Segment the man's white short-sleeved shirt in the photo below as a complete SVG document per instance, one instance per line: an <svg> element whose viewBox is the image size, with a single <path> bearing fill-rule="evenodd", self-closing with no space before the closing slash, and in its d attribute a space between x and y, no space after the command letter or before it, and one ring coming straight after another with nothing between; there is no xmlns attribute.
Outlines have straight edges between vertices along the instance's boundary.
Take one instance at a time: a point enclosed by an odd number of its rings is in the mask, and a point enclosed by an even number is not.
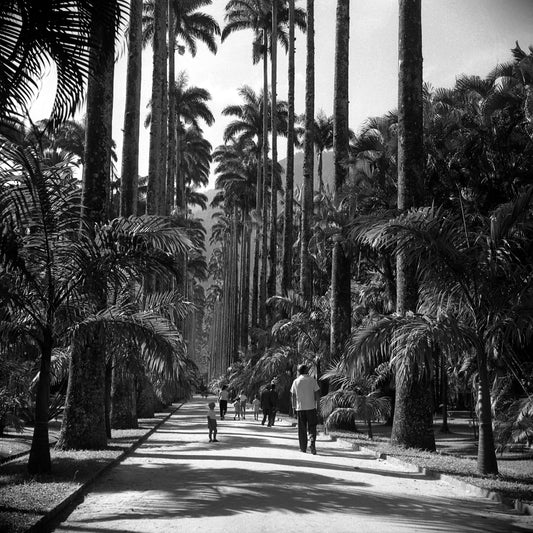
<svg viewBox="0 0 533 533"><path fill-rule="evenodd" d="M309 375L304 374L295 379L291 388L291 392L296 398L296 411L311 410L316 408L315 393L316 391L320 390L317 381Z"/></svg>
<svg viewBox="0 0 533 533"><path fill-rule="evenodd" d="M225 389L224 389L220 391L219 395L219 399L222 400L227 401L229 398L229 392Z"/></svg>

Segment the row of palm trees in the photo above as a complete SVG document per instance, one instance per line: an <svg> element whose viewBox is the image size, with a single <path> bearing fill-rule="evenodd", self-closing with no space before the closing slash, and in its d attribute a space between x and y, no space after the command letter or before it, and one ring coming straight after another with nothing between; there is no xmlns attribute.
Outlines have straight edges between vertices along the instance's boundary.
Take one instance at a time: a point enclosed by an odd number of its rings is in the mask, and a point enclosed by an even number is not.
<svg viewBox="0 0 533 533"><path fill-rule="evenodd" d="M421 0L400 0L400 84L398 112L369 120L351 146L348 122L349 0L337 0L334 113L333 117L334 189L314 191L314 147L320 147L314 104L314 1L307 0L305 12L292 1L229 0L222 39L243 28L254 31L253 58L263 60L263 94L241 88L242 105L226 107L225 114L236 118L226 129L225 142L214 154L224 210L213 235L224 243L212 259L221 283L214 293L212 370L216 376L231 365L231 376L251 383L267 374L288 384L298 360L311 361L326 391L344 376L349 391L355 378L387 362L395 377L394 442L433 450L431 375L433 357L453 362L450 338L477 376L481 424L479 468L484 473L496 473L490 402L491 364L509 359L512 371L523 370L523 353L528 341L529 319L524 314L530 291L528 160L531 137L531 56L516 46L514 63L498 68L485 79L461 78L454 90L434 90L422 84ZM194 195L186 184L206 183L212 154L199 126L212 121L205 90L188 86L174 71L176 36L194 53L197 39L216 49L217 22L197 11L203 1L101 2L54 3L46 13L24 0L0 8L0 24L10 29L0 51L4 64L0 110L3 134L12 138L2 146L1 249L2 346L24 352L28 345L38 346L41 367L37 387L36 422L29 470L36 472L50 470L47 428L51 365L59 352L70 354L69 381L59 447L105 447L113 407L105 399L132 396L131 374L139 364L157 381L164 375L180 379L182 387L193 380L182 334L192 343L198 327L186 318L184 298L202 297L198 285L191 285L191 272L202 273L202 229L186 210ZM43 66L43 57L58 66L58 91L51 126L72 113L84 92L79 88L89 72L82 192L72 178L71 164L50 159L21 143L19 121ZM126 17L129 21L129 87L124 130L133 136L124 145L119 218L111 221L110 197L113 48ZM146 187L137 177L138 133L130 121L138 122L139 40L144 35L154 50L150 129L150 162ZM294 189L294 148L298 134L294 122L294 28L306 29L306 99L303 126L304 163L302 191ZM279 40L289 51L289 101L276 98L276 48ZM277 214L282 173L276 156L278 133L287 132L288 152L282 221ZM120 332L134 332L131 349ZM139 193L148 216L132 217L142 209ZM238 347L250 357L238 359ZM271 88L267 84L270 52ZM490 289L496 279L503 290Z"/></svg>
<svg viewBox="0 0 533 533"><path fill-rule="evenodd" d="M221 291L227 303L220 307L212 334L212 376L229 366L228 377L252 388L268 378L289 384L297 362L307 358L320 377L326 366L333 365L322 381L326 392L328 379L346 376L348 393L359 377L385 365L393 372L394 409L392 441L402 445L434 450L432 385L435 361L443 361L450 372L464 365L472 379L471 388L477 392L476 406L480 422L478 467L481 473L497 473L492 413L502 367L521 393L531 400L531 390L521 375L530 372L527 356L531 323L525 316L531 294L531 257L527 241L530 229L531 55L516 46L512 63L499 66L484 79L462 75L453 89L434 89L422 83L421 2L410 0L400 2L400 85L398 110L367 121L350 144L346 105L346 70L347 2L338 2L335 100L333 121L334 189L313 195L313 137L319 129L309 119L314 117L312 97L312 1L307 4L307 68L303 187L294 204L287 177L284 208L301 226L287 248L301 252L283 265L294 276L289 285L268 289L265 261L269 255L264 234L277 226L265 218L264 202L277 202L276 180L264 187L263 176L277 176L276 161L264 153L264 124L268 106L259 107L257 94L241 88L244 105L228 108L239 119L227 127L226 144L216 150L218 183L224 203L226 232L218 228L227 258L226 269L245 273L224 281ZM255 263L250 275L249 244L244 244L249 217L256 223ZM248 319L249 294L252 348L250 352L243 322ZM284 240L293 223L284 217L281 221ZM262 199L263 205L249 216L254 197ZM278 130L285 117L277 101ZM270 274L281 275L271 263Z"/></svg>
<svg viewBox="0 0 533 533"><path fill-rule="evenodd" d="M32 2L9 3L0 7L0 25L6 30L0 54L3 63L0 111L2 135L1 217L2 229L2 352L29 354L31 345L39 348L40 368L36 386L35 427L28 469L34 473L51 470L48 436L50 377L63 353L70 361L62 427L58 448L105 448L111 424L122 424L134 396L133 372L139 387L156 387L165 402L189 390L196 371L188 358L183 332L194 331L194 320L185 320L191 305L183 300L186 289L190 299L202 296L187 280L186 263L189 272L204 276L203 231L196 220L186 219L186 192L189 184L207 184L212 149L201 133L200 119L211 125L213 118L205 102L211 97L205 90L188 87L185 76L175 77L173 53L179 41L194 55L199 40L216 52L215 36L221 32L213 19L197 9L211 2L183 1L138 2L89 0L75 3L61 2L43 8ZM113 102L114 49L128 21L128 84L120 202L114 202L111 184L112 156L111 122ZM54 129L71 116L85 97L87 108L83 145L83 175L81 192L72 174L73 160L40 151L42 139L55 136ZM153 43L155 74L152 92L150 160L159 166L150 169L147 184L138 179L141 60L141 44ZM51 118L37 137L39 142L30 147L22 131L26 107L36 93L36 81L50 63L57 69L57 94ZM203 203L205 199L191 190L188 198ZM180 208L172 219L160 218ZM133 218L141 209L150 215ZM131 423L136 425L135 405Z"/></svg>

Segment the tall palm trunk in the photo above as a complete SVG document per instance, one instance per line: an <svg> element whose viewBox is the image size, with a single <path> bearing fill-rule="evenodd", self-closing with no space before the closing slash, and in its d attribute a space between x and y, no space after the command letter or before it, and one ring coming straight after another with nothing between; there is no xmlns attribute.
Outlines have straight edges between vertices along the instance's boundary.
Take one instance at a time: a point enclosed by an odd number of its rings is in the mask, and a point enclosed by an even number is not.
<svg viewBox="0 0 533 533"><path fill-rule="evenodd" d="M177 159L176 154L176 116L175 103L176 99L175 88L175 14L172 0L168 0L168 98L168 156L166 186L166 214L170 214L175 204L175 190L176 168Z"/></svg>
<svg viewBox="0 0 533 533"><path fill-rule="evenodd" d="M127 69L126 94L122 159L122 171L120 205L120 216L137 215L137 193L139 146L140 114L141 81L142 65L142 0L131 0L130 12L128 60Z"/></svg>
<svg viewBox="0 0 533 533"><path fill-rule="evenodd" d="M165 64L162 77L162 100L161 125L160 154L161 158L160 165L160 192L158 200L158 209L157 214L162 215L167 214L167 185L168 141L169 103L169 88L167 72L167 62L168 50L166 34L165 28L165 49L163 53L165 58ZM166 14L168 17L168 10Z"/></svg>
<svg viewBox="0 0 533 533"><path fill-rule="evenodd" d="M259 285L259 327L266 329L267 270L268 244L268 204L267 200L268 194L268 103L268 41L267 30L263 29L263 126L262 139L263 143L262 156L263 169L262 184L262 189L261 244L261 265Z"/></svg>
<svg viewBox="0 0 533 533"><path fill-rule="evenodd" d="M111 164L112 124L114 64L114 30L106 24L95 28L95 37L101 45L99 54L94 53L91 58L91 76L88 82L85 149L86 153L83 173L82 212L93 225L107 220L107 203ZM105 344L100 331L93 331L85 343L74 341L69 369L69 378L62 427L57 446L63 449L101 449L107 445L105 409L105 369L106 359ZM98 311L106 307L106 295L101 288L94 305Z"/></svg>
<svg viewBox="0 0 533 533"><path fill-rule="evenodd" d="M153 68L152 75L152 84L150 136L148 180L147 201L146 208L148 214L158 214L163 190L163 177L161 173L162 167L161 162L163 154L161 153L162 141L162 135L163 91L165 86L166 70L166 38L167 0L154 0Z"/></svg>
<svg viewBox="0 0 533 533"><path fill-rule="evenodd" d="M260 269L261 229L260 224L256 222L254 244L254 259L252 279L252 283L251 324L253 328L258 327L259 301L259 275ZM258 140L256 187L256 205L255 209L256 215L256 221L262 212L263 193L262 176L262 160L261 156L262 144L262 134Z"/></svg>
<svg viewBox="0 0 533 533"><path fill-rule="evenodd" d="M278 201L276 172L277 162L277 41L278 37L277 30L277 0L272 0L272 24L271 47L271 123L272 145L272 163L270 183L271 183L270 248L270 268L268 280L268 296L270 297L276 294L277 268L277 205Z"/></svg>
<svg viewBox="0 0 533 533"><path fill-rule="evenodd" d="M492 419L489 378L487 368L487 353L481 345L477 350L477 361L479 381L478 392L479 427L477 467L479 472L483 474L498 474L498 466L495 451L492 424Z"/></svg>
<svg viewBox="0 0 533 533"><path fill-rule="evenodd" d="M441 363L440 374L441 378L440 382L441 392L440 396L441 400L442 408L442 424L440 430L441 433L450 433L448 422L448 379L446 361L446 354L443 352L441 352Z"/></svg>
<svg viewBox="0 0 533 533"><path fill-rule="evenodd" d="M176 129L176 205L183 215L186 209L185 186L184 174L182 170L182 139L184 132L184 126L178 118Z"/></svg>
<svg viewBox="0 0 533 533"><path fill-rule="evenodd" d="M122 156L122 171L120 205L120 216L137 215L138 166L139 150L140 108L142 53L142 0L131 0L130 13L128 57L123 147ZM111 427L134 428L138 427L134 402L135 386L135 377L133 372L127 372L116 358L112 357L108 364L112 364L111 383L106 383L106 404L110 403L109 409L106 408L106 422L110 427L105 429L109 438ZM133 416L127 421L123 420L117 423L116 412L129 413L133 408ZM131 390L131 394L119 392Z"/></svg>
<svg viewBox="0 0 533 533"><path fill-rule="evenodd" d="M398 136L398 210L404 211L419 204L424 165L423 136L422 60L421 0L399 0L399 49ZM400 379L401 372L396 372L396 396L391 441L397 444L429 450L435 450L431 385L428 379ZM400 315L417 309L417 290L414 267L408 263L404 254L400 252L397 256L397 311ZM422 372L415 368L412 373L421 377Z"/></svg>
<svg viewBox="0 0 533 533"><path fill-rule="evenodd" d="M293 274L292 269L293 255L292 251L293 243L293 207L294 185L294 120L295 122L294 101L295 69L295 29L294 14L295 0L289 0L289 39L288 62L288 120L287 143L286 173L285 192L284 221L283 246L283 257L281 289L283 295L287 295L291 285Z"/></svg>
<svg viewBox="0 0 533 533"><path fill-rule="evenodd" d="M334 94L334 124L333 141L335 182L334 201L338 209L340 200L340 193L348 175L347 162L349 151L349 126L348 122L349 104L349 68L350 0L338 0L336 16L336 40ZM332 258L330 356L334 358L339 356L343 346L350 333L351 325L351 277L350 262L342 245L341 239L337 239L334 245ZM322 161L322 153L320 153L320 168Z"/></svg>
<svg viewBox="0 0 533 533"><path fill-rule="evenodd" d="M235 205L233 214L232 243L232 285L231 289L232 303L231 313L232 319L232 325L231 336L232 340L231 353L231 363L235 362L238 358L238 346L240 339L240 330L241 322L238 314L240 297L239 284L239 264L242 271L243 266L243 260L239 261L239 241L241 237L241 233L238 220L238 210Z"/></svg>
<svg viewBox="0 0 533 533"><path fill-rule="evenodd" d="M318 151L317 158L317 174L319 186L319 190L320 192L324 191L323 176L323 151L322 149Z"/></svg>
<svg viewBox="0 0 533 533"><path fill-rule="evenodd" d="M242 271L241 272L241 305L240 320L241 324L240 329L240 346L245 354L248 350L249 318L250 296L250 256L251 232L249 216L247 207L243 211L243 218L242 223L243 227L241 249L242 249L241 256Z"/></svg>
<svg viewBox="0 0 533 533"><path fill-rule="evenodd" d="M300 254L300 291L305 301L311 302L313 290L312 266L309 246L311 235L311 224L313 209L314 150L314 101L315 97L314 46L314 0L307 0L307 52L306 75L305 116L304 168L302 202L301 229L300 239L301 243Z"/></svg>
<svg viewBox="0 0 533 533"><path fill-rule="evenodd" d="M50 331L45 331L43 337L41 348L41 359L35 399L35 423L28 463L28 470L30 474L39 474L51 472L51 463L48 426L49 420L50 378L50 368L53 345L53 340Z"/></svg>
<svg viewBox="0 0 533 533"><path fill-rule="evenodd" d="M106 361L105 352L100 333L95 331L83 343L77 340L73 343L72 355L69 367L69 377L61 432L56 447L60 449L102 449L106 447L107 441L105 406Z"/></svg>

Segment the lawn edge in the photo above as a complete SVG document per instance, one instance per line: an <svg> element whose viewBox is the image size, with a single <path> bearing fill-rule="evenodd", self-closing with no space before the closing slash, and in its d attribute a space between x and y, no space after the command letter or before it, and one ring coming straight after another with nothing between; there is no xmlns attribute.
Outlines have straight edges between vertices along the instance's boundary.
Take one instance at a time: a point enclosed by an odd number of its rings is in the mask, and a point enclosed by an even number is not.
<svg viewBox="0 0 533 533"><path fill-rule="evenodd" d="M467 494L485 498L499 503L518 512L523 515L529 515L533 516L533 505L518 499L507 498L498 492L480 487L472 483L466 482L449 474L441 473L428 468L419 466L415 463L404 461L400 459L353 442L342 437L330 436L331 440L335 440L350 444L355 451L362 451L374 456L379 459L386 460L393 464L415 468L420 473L432 478L444 481L463 491Z"/></svg>
<svg viewBox="0 0 533 533"><path fill-rule="evenodd" d="M97 471L82 484L64 499L39 518L25 533L41 533L49 530L52 524L57 525L53 522L61 515L71 511L78 505L79 501L85 493L89 491L93 484L103 475L121 462L139 447L172 416L187 402L181 402L178 406L174 408L159 421L134 443Z"/></svg>

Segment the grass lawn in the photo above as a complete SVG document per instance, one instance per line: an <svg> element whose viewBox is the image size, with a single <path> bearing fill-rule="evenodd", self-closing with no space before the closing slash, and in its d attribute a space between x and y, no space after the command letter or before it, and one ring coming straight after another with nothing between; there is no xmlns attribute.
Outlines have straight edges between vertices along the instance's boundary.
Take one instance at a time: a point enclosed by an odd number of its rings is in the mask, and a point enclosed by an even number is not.
<svg viewBox="0 0 533 533"><path fill-rule="evenodd" d="M499 493L505 498L516 499L526 502L533 502L533 449L526 452L507 452L497 455L499 476L481 476L477 471L477 441L474 437L474 430L464 418L450 418L449 423L450 433L440 433L440 420L436 419L434 429L438 454L391 445L389 442L391 427L381 424L373 426L374 439L370 440L364 431L365 426L361 424L361 432L332 431L330 435L350 441L357 445L372 449L376 452L383 453L409 463L437 472L451 475L465 482Z"/></svg>
<svg viewBox="0 0 533 533"><path fill-rule="evenodd" d="M45 475L31 476L27 473L27 455L0 465L0 532L5 533L22 533L34 524L45 514L73 493L81 486L145 435L169 413L163 412L157 414L154 419L139 419L139 429L131 430L112 430L112 437L106 450L64 451L51 450L53 473ZM31 434L28 432L16 438L11 435L5 439L0 439L0 450L27 451L31 442ZM59 424L51 423L51 441L55 440Z"/></svg>

